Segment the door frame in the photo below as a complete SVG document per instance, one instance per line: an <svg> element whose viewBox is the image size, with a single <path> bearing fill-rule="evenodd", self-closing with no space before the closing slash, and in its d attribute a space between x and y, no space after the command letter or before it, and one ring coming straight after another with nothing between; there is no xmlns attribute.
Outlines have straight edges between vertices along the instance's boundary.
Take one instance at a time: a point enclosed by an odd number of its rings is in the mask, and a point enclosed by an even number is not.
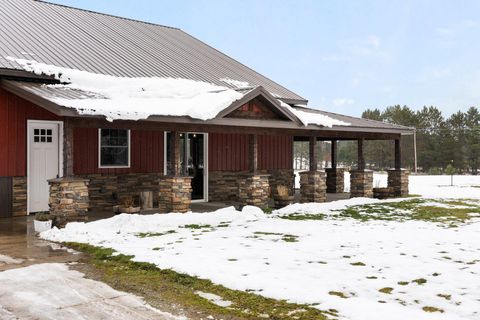
<svg viewBox="0 0 480 320"><path fill-rule="evenodd" d="M209 201L209 158L208 145L209 147L208 138L208 133L204 132L193 132L190 131L186 132L180 132L187 135L187 142L188 138L188 134L203 134L204 136L204 191L204 195L203 199L191 200L192 203L207 202ZM164 175L167 175L167 135L168 131L165 131L164 134Z"/></svg>
<svg viewBox="0 0 480 320"><path fill-rule="evenodd" d="M29 177L30 169L30 157L31 135L31 131L30 129L32 125L39 124L54 124L58 125L58 158L59 156L58 167L59 177L63 177L63 166L64 162L63 153L63 147L64 125L64 121L39 120L27 120L27 133L26 137L27 141L27 162L26 160L27 166L26 170L27 184L27 211L26 215L28 216L30 213L30 175Z"/></svg>

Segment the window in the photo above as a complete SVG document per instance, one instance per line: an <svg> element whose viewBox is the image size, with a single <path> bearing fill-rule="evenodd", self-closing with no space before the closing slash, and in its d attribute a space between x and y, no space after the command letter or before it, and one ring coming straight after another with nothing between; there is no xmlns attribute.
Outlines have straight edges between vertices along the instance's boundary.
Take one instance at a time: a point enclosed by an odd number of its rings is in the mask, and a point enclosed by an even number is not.
<svg viewBox="0 0 480 320"><path fill-rule="evenodd" d="M52 143L53 134L51 129L34 129L34 142L37 143Z"/></svg>
<svg viewBox="0 0 480 320"><path fill-rule="evenodd" d="M130 131L122 129L99 129L99 164L100 168L126 168L130 167Z"/></svg>

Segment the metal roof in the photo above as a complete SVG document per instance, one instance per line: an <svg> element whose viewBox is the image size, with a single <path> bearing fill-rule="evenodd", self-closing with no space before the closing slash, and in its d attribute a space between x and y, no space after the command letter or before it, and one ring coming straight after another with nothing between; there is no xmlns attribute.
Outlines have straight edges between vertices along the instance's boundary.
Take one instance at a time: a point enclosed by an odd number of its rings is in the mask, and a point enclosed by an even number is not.
<svg viewBox="0 0 480 320"><path fill-rule="evenodd" d="M229 79L245 82L254 87L259 86L288 103L305 103L306 99L300 96L244 65L179 29L64 6L35 0L0 0L0 71L23 70L16 62L9 61L5 57L10 56L64 67L109 75L131 77L168 77L189 79L207 82L234 88L236 87L220 79Z"/></svg>

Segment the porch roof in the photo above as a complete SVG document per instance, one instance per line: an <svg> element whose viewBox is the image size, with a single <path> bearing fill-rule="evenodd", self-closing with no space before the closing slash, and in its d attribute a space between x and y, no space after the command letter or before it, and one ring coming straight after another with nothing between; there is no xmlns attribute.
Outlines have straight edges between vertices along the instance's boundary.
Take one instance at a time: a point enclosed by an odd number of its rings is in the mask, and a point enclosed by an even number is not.
<svg viewBox="0 0 480 320"><path fill-rule="evenodd" d="M151 115L144 121L168 123L172 124L239 127L262 128L268 128L280 130L287 130L294 135L298 130L298 136L308 131L318 132L318 134L335 132L339 133L343 132L351 134L344 136L351 139L353 133L397 134L404 135L413 133L413 128L366 119L353 117L300 106L293 107L283 104L262 87L237 89L243 96L221 111L214 118L207 120L196 119L186 116L179 116ZM103 119L106 117L99 115L81 115L76 109L65 107L54 102L56 98L69 99L85 99L93 94L81 90L57 86L47 86L43 83L8 80L1 80L0 85L7 90L60 116L80 118L91 118ZM232 111L246 103L261 96L270 106L283 115L284 119L242 119L225 117ZM318 116L326 117L334 124L330 127L311 124L304 125L306 120L300 118L308 118ZM341 138L341 134L336 135Z"/></svg>

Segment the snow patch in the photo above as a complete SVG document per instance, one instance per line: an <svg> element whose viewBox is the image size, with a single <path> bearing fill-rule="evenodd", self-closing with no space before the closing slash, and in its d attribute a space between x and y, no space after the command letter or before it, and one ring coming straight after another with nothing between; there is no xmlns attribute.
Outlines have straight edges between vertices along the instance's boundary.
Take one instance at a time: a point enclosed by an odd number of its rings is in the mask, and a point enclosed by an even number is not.
<svg viewBox="0 0 480 320"><path fill-rule="evenodd" d="M21 259L17 259L4 255L0 254L0 266L6 264L19 264L23 262L25 260Z"/></svg>
<svg viewBox="0 0 480 320"><path fill-rule="evenodd" d="M219 80L223 82L224 82L233 86L239 89L246 88L252 87L251 86L248 82L236 80L228 78L223 78Z"/></svg>
<svg viewBox="0 0 480 320"><path fill-rule="evenodd" d="M200 291L197 291L194 293L218 306L223 307L229 307L233 304L232 303L231 301L223 300L223 298L217 295Z"/></svg>
<svg viewBox="0 0 480 320"><path fill-rule="evenodd" d="M280 102L281 106L287 109L297 117L301 121L303 125L308 126L306 125L312 124L331 128L335 125L340 126L349 126L352 124L345 122L341 121L319 113L309 112L303 111L292 107L279 99L276 99Z"/></svg>

